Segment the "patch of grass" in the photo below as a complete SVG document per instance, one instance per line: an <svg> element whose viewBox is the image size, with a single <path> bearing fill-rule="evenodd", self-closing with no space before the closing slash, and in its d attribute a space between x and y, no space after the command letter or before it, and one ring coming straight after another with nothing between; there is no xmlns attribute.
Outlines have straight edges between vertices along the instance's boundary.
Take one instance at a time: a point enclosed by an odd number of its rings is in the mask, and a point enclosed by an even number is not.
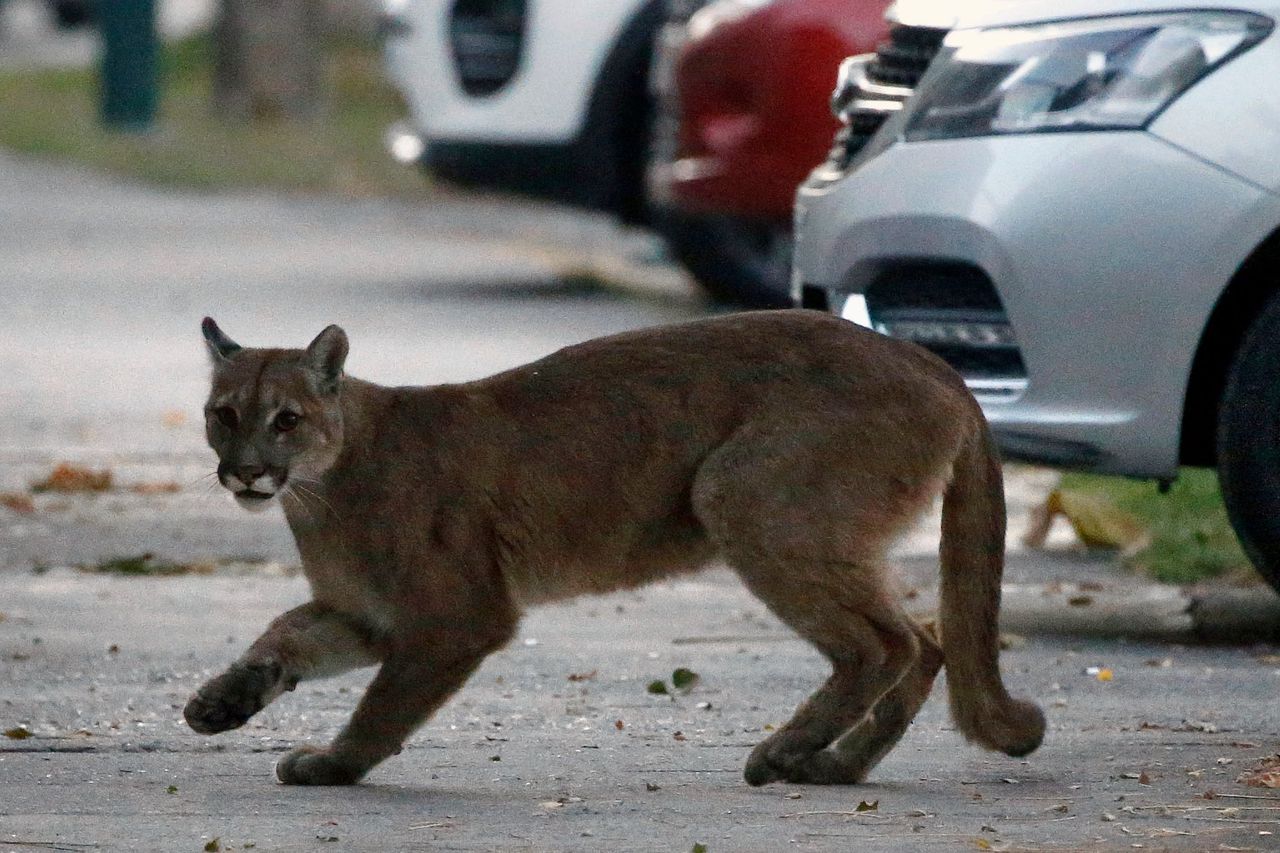
<svg viewBox="0 0 1280 853"><path fill-rule="evenodd" d="M181 564L158 558L154 554L145 553L140 555L110 558L93 565L80 566L81 571L88 573L111 574L130 576L172 576L188 574L208 574L215 568L207 564Z"/></svg>
<svg viewBox="0 0 1280 853"><path fill-rule="evenodd" d="M325 117L313 123L276 122L248 124L221 121L212 114L211 85L214 46L206 35L166 45L162 51L160 112L155 129L142 134L116 133L104 129L99 121L97 69L39 70L0 73L0 145L15 151L62 159L153 183L197 189L260 187L290 191L334 193L350 196L395 196L420 199L432 191L421 171L394 162L385 151L382 137L387 126L407 113L399 97L382 75L380 54L375 44L351 39L336 41L329 46L329 108Z"/></svg>
<svg viewBox="0 0 1280 853"><path fill-rule="evenodd" d="M1140 519L1149 528L1151 543L1127 560L1130 566L1158 580L1169 583L1190 583L1208 578L1228 576L1247 578L1256 577L1253 567L1241 549L1228 521L1215 473L1211 470L1185 468L1167 494L1161 495L1153 483L1122 478L1074 473L1063 476L1061 489L1091 494L1107 500Z"/></svg>

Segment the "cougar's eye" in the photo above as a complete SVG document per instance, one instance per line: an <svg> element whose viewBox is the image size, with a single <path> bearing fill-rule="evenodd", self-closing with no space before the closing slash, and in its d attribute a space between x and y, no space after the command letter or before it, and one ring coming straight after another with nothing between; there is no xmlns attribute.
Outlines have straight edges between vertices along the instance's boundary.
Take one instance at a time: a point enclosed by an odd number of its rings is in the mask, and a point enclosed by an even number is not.
<svg viewBox="0 0 1280 853"><path fill-rule="evenodd" d="M282 432L287 432L293 430L298 424L301 418L299 414L287 410L283 410L277 414L274 420L274 426L277 431Z"/></svg>
<svg viewBox="0 0 1280 853"><path fill-rule="evenodd" d="M236 428L238 424L238 416L235 410L228 406L221 406L212 410L211 413L222 425L230 429Z"/></svg>

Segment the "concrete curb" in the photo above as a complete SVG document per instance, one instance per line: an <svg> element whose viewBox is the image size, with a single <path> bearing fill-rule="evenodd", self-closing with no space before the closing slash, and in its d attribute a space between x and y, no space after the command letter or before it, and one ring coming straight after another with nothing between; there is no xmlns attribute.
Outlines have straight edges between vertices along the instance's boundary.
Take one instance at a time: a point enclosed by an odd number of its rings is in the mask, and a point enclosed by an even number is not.
<svg viewBox="0 0 1280 853"><path fill-rule="evenodd" d="M1005 584L1002 591L1001 630L1015 634L1161 641L1185 643L1240 644L1280 642L1280 598L1265 587L1246 589L1190 589L1151 585L1130 585L1100 590L1069 584ZM917 618L928 619L936 612L936 593L930 592L911 601L909 609Z"/></svg>

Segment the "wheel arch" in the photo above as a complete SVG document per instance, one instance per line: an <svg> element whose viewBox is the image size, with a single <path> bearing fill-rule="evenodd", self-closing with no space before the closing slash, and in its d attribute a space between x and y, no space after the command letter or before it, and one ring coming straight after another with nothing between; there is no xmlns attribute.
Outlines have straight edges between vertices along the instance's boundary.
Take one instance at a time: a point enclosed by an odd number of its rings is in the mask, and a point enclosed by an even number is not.
<svg viewBox="0 0 1280 853"><path fill-rule="evenodd" d="M1256 247L1232 277L1211 312L1197 347L1184 400L1179 455L1181 465L1212 466L1216 464L1216 438L1218 414L1229 369L1249 327L1263 303L1280 290L1280 228L1277 228Z"/></svg>
<svg viewBox="0 0 1280 853"><path fill-rule="evenodd" d="M590 174L590 183L598 188L597 206L617 214L625 223L647 222L644 176L649 124L653 111L649 82L655 39L665 19L666 0L647 0L630 19L608 52L587 106L583 127L577 143L582 170Z"/></svg>

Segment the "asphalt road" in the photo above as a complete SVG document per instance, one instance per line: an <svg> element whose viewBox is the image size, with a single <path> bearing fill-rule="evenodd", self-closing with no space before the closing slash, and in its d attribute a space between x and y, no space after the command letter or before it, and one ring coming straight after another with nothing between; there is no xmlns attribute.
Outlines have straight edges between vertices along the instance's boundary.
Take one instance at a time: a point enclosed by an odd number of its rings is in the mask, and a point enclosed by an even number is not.
<svg viewBox="0 0 1280 853"><path fill-rule="evenodd" d="M201 477L213 468L198 422L208 372L197 324L208 313L245 344L303 344L328 322L341 322L352 337L351 373L387 383L457 381L500 370L594 335L703 314L707 309L639 236L619 232L606 222L538 206L459 198L428 207L245 195L193 196L138 187L0 155L0 492L22 493L64 459L114 474L114 488L100 495L34 495L30 512L0 506L0 730L18 737L0 736L0 850L199 850L215 838L222 849L684 850L875 849L1278 849L1280 797L1235 779L1280 749L1280 659L1273 648L1185 647L1131 641L1046 637L1025 629L1003 658L1009 684L1045 705L1051 728L1044 749L1021 761L979 754L950 728L940 690L869 785L856 788L746 787L740 773L747 752L826 676L820 658L781 627L723 570L680 583L538 610L407 749L354 790L296 790L274 785L270 765L290 745L328 739L348 714L368 674L303 686L242 731L205 739L185 729L178 711L192 689L238 653L274 614L307 596L281 517L243 515ZM1105 561L1060 552L1051 559L1014 550L1010 576L1025 587L1087 580L1090 589L1144 590ZM158 579L84 573L109 558L150 552L185 573ZM929 583L934 533L927 522L903 544L904 589ZM1009 474L1014 524L1052 474L1017 469ZM689 695L652 696L644 686L682 666L703 676Z"/></svg>

